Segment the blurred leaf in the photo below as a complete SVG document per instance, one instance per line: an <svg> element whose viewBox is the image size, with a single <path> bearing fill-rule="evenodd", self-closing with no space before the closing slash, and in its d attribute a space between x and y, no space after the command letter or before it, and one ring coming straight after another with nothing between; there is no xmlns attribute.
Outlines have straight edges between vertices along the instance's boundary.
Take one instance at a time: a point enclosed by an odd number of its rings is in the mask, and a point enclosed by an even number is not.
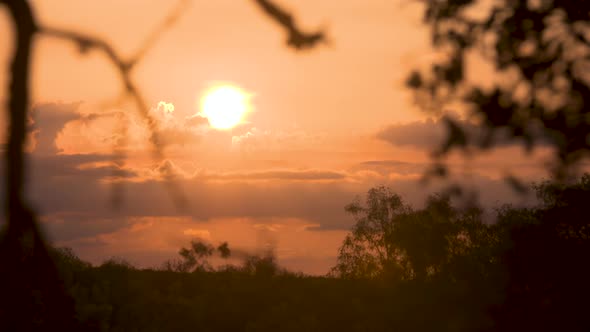
<svg viewBox="0 0 590 332"><path fill-rule="evenodd" d="M413 71L408 78L406 82L406 85L411 88L413 89L417 89L421 87L422 85L422 79L420 73L416 71Z"/></svg>

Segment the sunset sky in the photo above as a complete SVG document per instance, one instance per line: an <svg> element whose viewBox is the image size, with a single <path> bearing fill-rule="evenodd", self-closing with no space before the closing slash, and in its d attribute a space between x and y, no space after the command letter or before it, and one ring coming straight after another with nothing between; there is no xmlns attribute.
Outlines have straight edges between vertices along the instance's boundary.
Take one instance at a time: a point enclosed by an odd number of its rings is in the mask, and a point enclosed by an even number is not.
<svg viewBox="0 0 590 332"><path fill-rule="evenodd" d="M436 115L423 113L413 103L413 95L403 84L410 70L432 62L427 29L421 25L421 5L405 0L283 0L279 2L294 12L301 25L310 30L325 26L332 43L301 53L285 47L285 33L249 0L193 1L173 27L166 31L135 70L133 78L150 104L152 114L158 121L166 158L154 161L147 126L131 103L115 104L123 90L118 74L100 51L81 55L73 44L39 36L35 41L32 78L33 122L29 143L30 159L28 191L48 235L57 245L72 247L79 256L96 264L116 255L144 268L158 266L166 259L175 257L179 248L197 237L216 244L228 240L230 247L256 252L269 244L274 247L280 264L295 271L322 275L334 264L339 245L355 220L345 214L343 207L375 185L388 185L418 207L426 194L441 186L423 187L418 182L429 162L429 151L438 144L444 133ZM124 55L132 55L154 26L176 5L172 0L85 1L73 0L31 1L37 18L45 25L78 30L107 39ZM521 156L519 146L504 146L470 161L459 158L449 160L461 183L479 188L483 204L491 208L509 200L522 201L502 180L510 172L529 182L544 177L543 151L533 156ZM237 125L228 129L214 129L204 116L201 99L213 88L225 85L239 88L250 108ZM4 7L0 11L0 106L5 117L7 71L12 49L12 30ZM178 207L163 181L171 175L188 202L185 208ZM113 164L113 147L122 142L121 128L127 123L124 164ZM117 210L111 206L114 183L123 187L122 207ZM486 73L485 67L472 65L476 80ZM2 132L6 132L6 118L1 118Z"/></svg>

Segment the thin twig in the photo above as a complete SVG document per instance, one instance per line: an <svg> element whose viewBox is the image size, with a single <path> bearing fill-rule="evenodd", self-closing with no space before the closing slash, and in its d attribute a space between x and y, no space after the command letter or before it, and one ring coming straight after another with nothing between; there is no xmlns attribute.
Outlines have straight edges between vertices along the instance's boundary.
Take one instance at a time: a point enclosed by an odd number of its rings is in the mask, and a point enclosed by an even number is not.
<svg viewBox="0 0 590 332"><path fill-rule="evenodd" d="M115 67L119 73L124 85L126 93L133 98L140 114L147 121L151 134L150 141L154 144L155 150L155 157L160 158L163 156L158 139L158 127L157 122L149 113L149 108L144 98L137 87L132 80L130 74L130 69L133 67L130 62L123 59L113 48L110 44L100 38L91 36L74 31L50 27L40 26L39 33L52 37L76 43L82 52L86 52L93 49L103 52Z"/></svg>
<svg viewBox="0 0 590 332"><path fill-rule="evenodd" d="M180 0L176 6L166 19L163 20L147 37L144 41L139 49L132 58L133 59L129 62L130 68L137 64L137 62L144 58L144 56L153 46L164 32L168 29L173 26L180 17L187 9L190 4L191 0Z"/></svg>

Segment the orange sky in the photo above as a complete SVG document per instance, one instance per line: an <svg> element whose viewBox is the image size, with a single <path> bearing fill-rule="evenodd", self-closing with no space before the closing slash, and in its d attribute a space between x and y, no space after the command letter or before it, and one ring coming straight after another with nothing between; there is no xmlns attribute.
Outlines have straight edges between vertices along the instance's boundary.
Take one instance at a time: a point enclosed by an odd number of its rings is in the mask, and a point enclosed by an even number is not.
<svg viewBox="0 0 590 332"><path fill-rule="evenodd" d="M343 213L343 206L375 184L390 185L417 205L429 190L416 184L428 161L428 151L442 135L440 128L412 105L412 95L402 85L411 68L429 63L428 33L420 24L420 7L404 1L376 0L283 0L307 29L326 26L333 43L301 54L284 47L284 33L248 0L218 0L194 3L161 38L134 73L134 79L147 98L167 139L164 161L150 160L147 128L130 106L104 106L118 96L122 89L116 73L102 54L94 52L82 57L72 45L43 37L36 39L32 80L36 131L29 189L52 239L59 244L73 247L82 257L96 263L115 255L142 266L156 266L197 235L213 242L229 241L234 247L256 250L265 241L271 241L282 264L293 269L316 274L325 273L335 260L337 248L353 221ZM132 54L153 26L175 5L173 1L156 0L96 1L56 0L31 2L38 19L45 24L79 30L106 38L124 54ZM541 165L531 158L514 158L518 153L515 147L506 147L460 167L467 175L461 180L486 189L481 198L491 205L514 195L500 181L507 171L515 169L528 180L543 175ZM252 94L253 112L234 130L218 131L204 125L193 126L185 119L197 113L200 94L214 82L230 82ZM123 169L113 169L111 153L121 119L129 120L128 159ZM173 169L190 205L186 210L178 210L174 205L160 180ZM7 68L11 49L11 32L6 13L0 9L0 63ZM114 211L108 206L113 181L125 183L125 201L122 211ZM4 105L6 90L6 69L0 77L0 99ZM173 113L163 112L163 105L174 105ZM125 176L113 180L113 170Z"/></svg>

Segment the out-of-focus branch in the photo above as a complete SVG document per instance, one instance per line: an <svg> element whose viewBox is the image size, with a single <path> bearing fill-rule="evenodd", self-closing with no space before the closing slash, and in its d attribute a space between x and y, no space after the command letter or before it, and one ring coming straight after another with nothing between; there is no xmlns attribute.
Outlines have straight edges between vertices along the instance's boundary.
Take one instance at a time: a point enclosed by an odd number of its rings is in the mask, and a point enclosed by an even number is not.
<svg viewBox="0 0 590 332"><path fill-rule="evenodd" d="M183 12L190 0L180 0L179 4L167 18L149 34L135 55L128 59L124 58L105 40L74 31L45 26L38 26L28 0L0 0L7 7L14 25L15 37L15 47L11 65L8 110L9 125L5 163L7 227L0 240L0 286L7 286L7 291L3 289L0 304L0 323L3 330L49 330L72 331L82 329L74 327L77 323L74 317L74 306L66 293L37 226L36 216L26 204L24 191L25 167L24 148L26 137L27 112L29 107L30 57L35 33L72 42L78 46L82 54L92 49L104 53L118 71L125 88L125 94L133 99L141 116L146 120L151 134L150 140L154 147L154 157L159 160L163 158L162 147L158 138L158 124L149 112L149 107L139 89L131 77L131 70L140 62L166 29L173 25ZM323 33L305 34L291 24L279 21L290 33L288 44L298 49L314 46L317 42L325 40ZM184 204L184 197L170 179L166 183L176 203ZM272 11L272 7L268 1L258 1L267 12Z"/></svg>
<svg viewBox="0 0 590 332"><path fill-rule="evenodd" d="M6 5L14 23L15 45L10 71L10 82L8 108L9 126L5 159L6 199L6 210L7 224L0 240L0 284L2 296L0 300L0 330L12 331L19 330L54 330L67 331L78 330L74 319L74 305L63 288L57 271L51 260L39 229L35 215L25 200L25 159L24 148L27 130L26 121L30 100L29 82L30 74L30 58L34 35L38 29L29 2L22 0L4 0L0 2Z"/></svg>
<svg viewBox="0 0 590 332"><path fill-rule="evenodd" d="M288 34L287 45L299 50L301 50L315 47L320 43L327 43L328 41L324 31L320 30L312 33L308 33L301 30L297 25L293 17L290 13L279 6L271 0L254 0L257 5L271 18L284 28Z"/></svg>
<svg viewBox="0 0 590 332"><path fill-rule="evenodd" d="M178 19L189 4L190 0L181 0L178 4L167 18L151 32L135 55L126 60L106 41L97 37L75 31L45 26L39 26L38 31L39 33L47 36L72 42L78 46L81 53L85 53L92 50L96 50L102 52L109 60L117 70L123 83L126 94L135 101L137 110L147 123L150 134L150 141L153 146L154 159L161 161L164 156L161 143L159 139L159 130L157 120L150 114L148 105L140 90L132 79L131 74L133 68L141 61L165 30L171 27ZM181 207L184 203L184 197L174 184L168 180L166 184L172 195L176 203Z"/></svg>
<svg viewBox="0 0 590 332"><path fill-rule="evenodd" d="M33 37L36 30L36 25L31 9L26 1L2 1L8 8L14 23L18 27L15 31L16 46L12 60L11 68L8 109L8 116L10 124L7 140L8 144L5 159L6 164L5 171L7 204L6 209L7 219L12 230L18 230L17 237L34 225L33 219L21 217L27 210L24 203L24 174L25 170L24 155L24 147L26 135L26 119L30 96L29 92L30 58ZM24 225L30 221L33 225Z"/></svg>
<svg viewBox="0 0 590 332"><path fill-rule="evenodd" d="M141 116L145 118L151 132L151 141L154 145L157 157L162 157L161 149L158 143L158 133L157 122L149 113L149 108L144 98L137 87L132 80L130 74L131 70L137 62L137 57L132 61L124 60L109 43L101 39L74 31L67 30L56 28L40 26L39 33L52 37L76 43L82 53L84 53L94 49L103 52L115 67L119 73L127 94L134 99L138 110Z"/></svg>
<svg viewBox="0 0 590 332"><path fill-rule="evenodd" d="M191 0L180 0L176 6L168 16L148 35L138 50L129 62L129 64L132 68L139 60L143 59L144 55L150 50L164 32L175 24L180 17L188 7Z"/></svg>

